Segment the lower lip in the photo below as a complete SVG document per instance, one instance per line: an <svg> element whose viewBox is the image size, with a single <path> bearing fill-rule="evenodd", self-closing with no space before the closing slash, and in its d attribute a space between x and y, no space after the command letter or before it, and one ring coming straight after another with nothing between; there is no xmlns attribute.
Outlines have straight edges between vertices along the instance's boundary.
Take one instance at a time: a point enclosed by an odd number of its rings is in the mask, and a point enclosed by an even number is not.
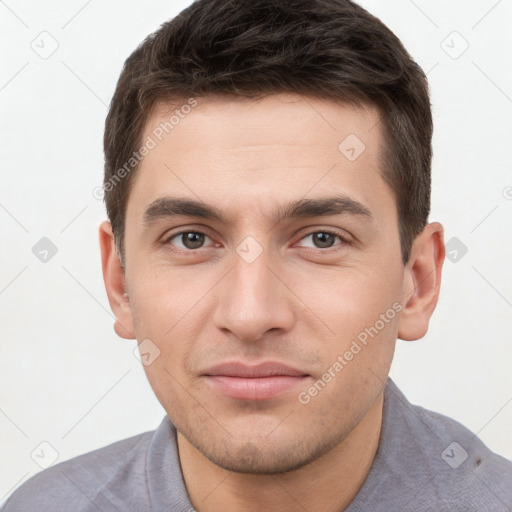
<svg viewBox="0 0 512 512"><path fill-rule="evenodd" d="M223 376L206 376L207 380L214 389L234 399L257 401L271 399L291 390L296 386L304 382L307 376L283 376L285 375L256 378L250 378Z"/></svg>

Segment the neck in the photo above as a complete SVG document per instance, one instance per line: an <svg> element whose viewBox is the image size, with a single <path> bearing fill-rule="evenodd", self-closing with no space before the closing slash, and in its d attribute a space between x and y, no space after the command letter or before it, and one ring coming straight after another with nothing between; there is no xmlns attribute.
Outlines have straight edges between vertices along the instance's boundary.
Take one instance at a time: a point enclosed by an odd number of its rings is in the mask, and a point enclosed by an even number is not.
<svg viewBox="0 0 512 512"><path fill-rule="evenodd" d="M177 437L182 470L188 493L195 509L199 512L235 511L256 512L266 511L297 512L306 510L310 512L338 512L346 509L361 488L370 470L378 448L382 421L383 395L382 393L359 423L344 440L320 458L294 471L272 475L258 475L232 472L219 467L206 458L178 432Z"/></svg>

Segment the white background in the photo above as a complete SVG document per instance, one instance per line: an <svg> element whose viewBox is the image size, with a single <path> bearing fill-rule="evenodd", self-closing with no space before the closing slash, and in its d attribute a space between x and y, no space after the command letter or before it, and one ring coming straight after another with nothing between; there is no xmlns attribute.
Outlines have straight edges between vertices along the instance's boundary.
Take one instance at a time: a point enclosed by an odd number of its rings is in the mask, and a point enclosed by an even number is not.
<svg viewBox="0 0 512 512"><path fill-rule="evenodd" d="M106 216L102 202L94 198L91 191L102 183L102 142L104 119L122 64L143 38L181 10L189 2L156 0L142 2L83 0L47 2L0 2L0 33L3 46L0 81L1 154L0 224L1 228L0 305L1 316L0 399L0 502L17 486L37 472L58 453L57 462L156 427L165 414L153 394L141 366L132 353L137 343L116 337L101 274L97 227ZM427 336L418 342L399 341L391 376L411 401L455 418L477 434L493 450L512 460L512 188L512 52L512 1L366 0L362 4L391 28L425 71L430 81L435 128L434 143L432 219L444 223L447 243L454 236L468 248L456 263L446 260L441 297ZM57 245L58 253L45 264L35 257L31 248L44 236ZM60 45L51 56L44 60L31 48L44 38L47 51L52 44L46 30Z"/></svg>

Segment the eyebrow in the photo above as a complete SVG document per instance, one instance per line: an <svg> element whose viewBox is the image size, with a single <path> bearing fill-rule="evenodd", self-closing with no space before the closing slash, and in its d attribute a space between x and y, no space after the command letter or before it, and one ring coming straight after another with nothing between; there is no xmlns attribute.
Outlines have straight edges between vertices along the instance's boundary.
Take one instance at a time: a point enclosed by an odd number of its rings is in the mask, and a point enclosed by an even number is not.
<svg viewBox="0 0 512 512"><path fill-rule="evenodd" d="M315 198L300 199L280 206L272 212L272 218L277 223L287 219L300 218L309 218L323 216L330 216L346 214L361 216L373 219L371 211L363 204L343 194L334 196ZM233 216L228 216L216 207L208 203L187 198L163 197L152 202L145 211L143 215L143 226L149 226L160 219L178 216L196 217L200 218L220 221L221 223L228 224L233 222Z"/></svg>

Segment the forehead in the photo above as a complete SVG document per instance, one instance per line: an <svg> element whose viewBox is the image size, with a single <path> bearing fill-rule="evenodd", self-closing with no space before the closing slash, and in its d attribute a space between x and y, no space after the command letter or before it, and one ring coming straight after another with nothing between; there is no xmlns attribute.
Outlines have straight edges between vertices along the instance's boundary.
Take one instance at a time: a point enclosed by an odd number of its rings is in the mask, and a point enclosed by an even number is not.
<svg viewBox="0 0 512 512"><path fill-rule="evenodd" d="M185 151L207 143L212 151L216 148L246 151L252 146L256 152L264 145L266 150L281 149L285 146L310 148L315 147L322 151L326 150L337 157L339 150L337 141L342 142L346 135L352 134L359 137L360 141L369 147L370 154L376 145L381 145L380 116L376 107L366 104L358 107L329 100L283 93L270 95L256 100L239 97L210 96L185 100L173 103L157 102L147 120L143 137L152 137L158 142L179 143L182 150Z"/></svg>
<svg viewBox="0 0 512 512"><path fill-rule="evenodd" d="M253 199L262 213L265 204L274 212L280 198L287 202L303 197L325 196L334 193L343 193L363 203L373 202L378 192L391 193L382 177L381 154L382 136L377 108L369 106L358 108L330 101L289 94L277 94L257 100L243 98L207 97L180 102L156 104L146 124L142 139L144 144L150 141L151 148L143 158L132 187L128 205L128 213L132 204L140 217L146 206L160 197L175 196L205 200L237 213L241 207L247 212Z"/></svg>

